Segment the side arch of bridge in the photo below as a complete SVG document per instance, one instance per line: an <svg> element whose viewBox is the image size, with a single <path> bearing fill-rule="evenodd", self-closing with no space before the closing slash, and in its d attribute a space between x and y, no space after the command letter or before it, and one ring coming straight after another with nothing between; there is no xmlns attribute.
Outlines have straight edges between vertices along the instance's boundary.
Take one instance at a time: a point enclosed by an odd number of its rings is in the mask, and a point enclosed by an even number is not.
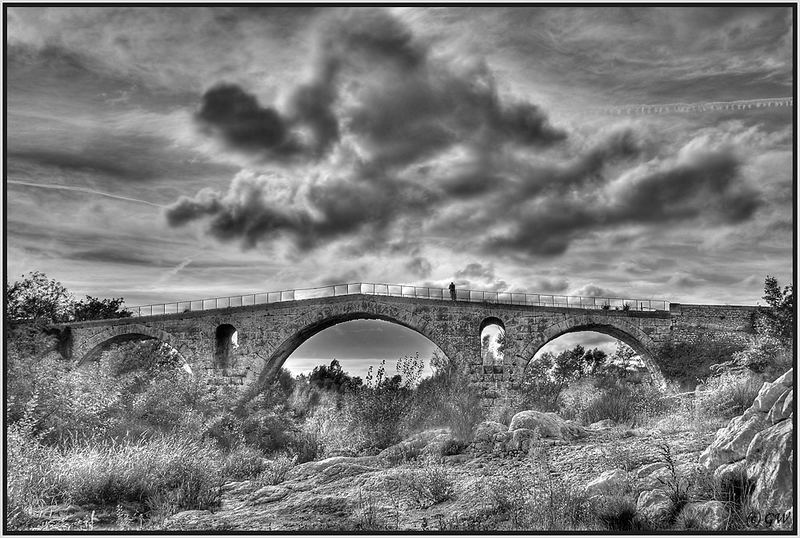
<svg viewBox="0 0 800 538"><path fill-rule="evenodd" d="M655 361L654 357L658 349L658 344L648 335L638 327L625 319L608 316L587 314L579 316L571 316L547 327L541 332L541 340L527 359L526 366L532 361L534 356L544 345L558 337L568 333L584 331L594 331L614 337L628 345L640 356L657 384L664 385L665 381L662 373Z"/></svg>
<svg viewBox="0 0 800 538"><path fill-rule="evenodd" d="M183 357L182 347L175 337L166 331L140 324L125 324L112 326L88 339L82 347L82 352L80 353L77 361L79 365L97 359L103 348L111 344L142 338L151 339L156 339L168 344L177 350L179 354Z"/></svg>

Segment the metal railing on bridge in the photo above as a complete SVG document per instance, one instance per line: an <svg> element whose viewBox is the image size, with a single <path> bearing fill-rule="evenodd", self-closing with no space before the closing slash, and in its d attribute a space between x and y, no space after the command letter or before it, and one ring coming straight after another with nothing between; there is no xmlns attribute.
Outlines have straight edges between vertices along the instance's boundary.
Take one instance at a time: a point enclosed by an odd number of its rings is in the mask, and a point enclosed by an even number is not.
<svg viewBox="0 0 800 538"><path fill-rule="evenodd" d="M426 299L447 301L451 300L449 289L390 284L364 283L350 283L311 288L307 288L192 300L128 307L134 316L144 316L170 314L265 304L320 298L360 294L369 295ZM632 299L605 297L592 297L457 289L456 300L480 303L611 310L669 311L669 301L649 299Z"/></svg>

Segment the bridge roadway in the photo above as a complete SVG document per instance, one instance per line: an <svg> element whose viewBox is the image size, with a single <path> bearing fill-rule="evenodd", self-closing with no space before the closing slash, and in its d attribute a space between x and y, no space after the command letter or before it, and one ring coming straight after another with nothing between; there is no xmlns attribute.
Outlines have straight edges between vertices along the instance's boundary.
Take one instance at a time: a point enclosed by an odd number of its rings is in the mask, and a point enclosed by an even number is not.
<svg viewBox="0 0 800 538"><path fill-rule="evenodd" d="M481 387L485 406L495 406L512 397L530 360L543 345L563 334L579 331L595 331L615 337L629 345L640 354L656 380L663 381L656 360L661 347L671 342L684 342L723 334L728 337L746 339L753 331L752 318L757 307L737 306L669 304L666 310L603 309L480 302L352 293L344 295L115 319L59 324L63 355L80 363L97 358L102 349L111 343L144 338L154 338L166 342L178 351L196 375L202 375L211 386L233 386L240 390L243 402L258 393L274 376L292 352L312 335L339 323L360 319L375 319L396 323L418 332L433 342L449 357L465 365L472 383ZM483 328L493 322L505 330L506 345L502 360L496 363L482 360L480 337Z"/></svg>

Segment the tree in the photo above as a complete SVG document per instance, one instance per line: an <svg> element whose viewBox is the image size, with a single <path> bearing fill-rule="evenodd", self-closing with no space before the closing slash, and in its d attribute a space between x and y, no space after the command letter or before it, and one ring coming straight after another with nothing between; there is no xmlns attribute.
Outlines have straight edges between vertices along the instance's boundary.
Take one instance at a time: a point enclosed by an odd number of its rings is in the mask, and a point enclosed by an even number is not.
<svg viewBox="0 0 800 538"><path fill-rule="evenodd" d="M60 282L50 279L42 272L35 271L22 276L22 280L17 281L10 285L6 282L6 316L10 319L31 319L55 323L68 321L72 313L73 297L69 292Z"/></svg>
<svg viewBox="0 0 800 538"><path fill-rule="evenodd" d="M333 359L328 366L323 365L315 367L308 379L310 385L326 390L331 390L341 392L348 388L361 385L362 381L360 377L353 377L343 370L338 360Z"/></svg>
<svg viewBox="0 0 800 538"><path fill-rule="evenodd" d="M570 381L581 377L583 370L583 359L585 352L584 348L580 345L576 345L573 349L564 351L554 358L554 366L552 372L553 377L558 381Z"/></svg>
<svg viewBox="0 0 800 538"><path fill-rule="evenodd" d="M768 275L765 280L763 299L768 303L769 309L763 309L761 319L758 324L760 332L776 337L788 342L793 341L794 327L794 313L793 286L789 284L781 290L776 278Z"/></svg>
<svg viewBox="0 0 800 538"><path fill-rule="evenodd" d="M491 335L487 333L483 337L481 341L481 358L484 363L491 362L489 360L491 352L490 347Z"/></svg>
<svg viewBox="0 0 800 538"><path fill-rule="evenodd" d="M96 320L102 319L123 318L132 316L132 312L121 307L124 303L124 298L101 299L86 295L86 301L82 300L74 304L73 312L75 321Z"/></svg>
<svg viewBox="0 0 800 538"><path fill-rule="evenodd" d="M607 355L603 350L596 348L595 349L587 350L583 357L583 362L586 364L585 368L588 374L594 375L597 371L606 361Z"/></svg>

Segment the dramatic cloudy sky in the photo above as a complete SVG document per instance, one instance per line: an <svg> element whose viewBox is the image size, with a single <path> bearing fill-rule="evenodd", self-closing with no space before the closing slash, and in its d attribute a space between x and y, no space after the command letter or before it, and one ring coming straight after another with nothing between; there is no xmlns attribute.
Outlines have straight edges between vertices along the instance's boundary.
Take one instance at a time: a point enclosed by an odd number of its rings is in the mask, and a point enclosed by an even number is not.
<svg viewBox="0 0 800 538"><path fill-rule="evenodd" d="M77 295L122 296L131 305L341 282L387 282L494 290L652 298L683 302L756 304L767 273L786 283L792 279L792 116L790 107L628 113L631 105L722 102L792 97L793 14L789 8L338 8L153 8L7 8L7 272L11 278L38 269L61 281ZM357 332L342 329L343 337L307 347L305 356L328 357ZM373 340L392 341L373 327Z"/></svg>

